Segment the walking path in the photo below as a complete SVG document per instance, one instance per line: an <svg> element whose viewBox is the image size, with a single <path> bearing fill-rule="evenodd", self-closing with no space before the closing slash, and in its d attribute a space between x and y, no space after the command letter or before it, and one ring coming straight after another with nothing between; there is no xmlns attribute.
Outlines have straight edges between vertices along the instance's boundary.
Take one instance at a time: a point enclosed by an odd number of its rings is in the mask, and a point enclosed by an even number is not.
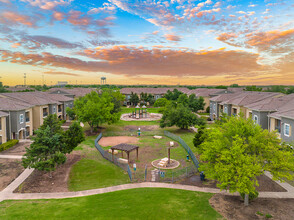
<svg viewBox="0 0 294 220"><path fill-rule="evenodd" d="M0 155L0 159L22 159L23 156L15 155Z"/></svg>

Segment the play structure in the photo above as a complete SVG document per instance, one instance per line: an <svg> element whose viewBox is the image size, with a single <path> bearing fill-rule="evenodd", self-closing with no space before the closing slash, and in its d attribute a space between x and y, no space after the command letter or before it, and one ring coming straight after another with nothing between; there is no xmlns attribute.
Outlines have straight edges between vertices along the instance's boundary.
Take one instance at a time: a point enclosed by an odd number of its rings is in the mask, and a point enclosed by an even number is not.
<svg viewBox="0 0 294 220"><path fill-rule="evenodd" d="M147 118L148 116L147 112L147 108L144 104L141 108L138 104L135 108L135 111L134 111L130 114L129 115L130 118L140 119L141 118Z"/></svg>

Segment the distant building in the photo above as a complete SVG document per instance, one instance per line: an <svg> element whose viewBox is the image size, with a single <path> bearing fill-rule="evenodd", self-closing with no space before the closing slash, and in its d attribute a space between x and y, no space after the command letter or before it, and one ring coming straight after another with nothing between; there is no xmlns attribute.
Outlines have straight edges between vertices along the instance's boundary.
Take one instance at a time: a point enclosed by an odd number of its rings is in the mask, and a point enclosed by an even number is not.
<svg viewBox="0 0 294 220"><path fill-rule="evenodd" d="M58 81L57 86L62 87L66 86L67 84L68 86L68 82L66 81Z"/></svg>

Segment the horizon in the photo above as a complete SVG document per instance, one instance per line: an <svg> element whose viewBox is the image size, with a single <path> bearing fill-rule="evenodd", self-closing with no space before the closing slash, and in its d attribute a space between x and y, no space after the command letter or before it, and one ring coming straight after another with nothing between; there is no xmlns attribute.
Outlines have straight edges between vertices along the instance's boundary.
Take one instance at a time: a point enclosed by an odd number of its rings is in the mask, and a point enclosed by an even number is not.
<svg viewBox="0 0 294 220"><path fill-rule="evenodd" d="M237 2L204 0L194 1L179 0L165 1L150 0L144 1L116 0L101 1L59 0L52 1L48 0L0 0L0 80L4 85L15 86L24 84L24 73L26 73L27 85L55 85L59 81L67 81L72 85L100 84L100 77L106 77L109 85L155 85L184 86L210 86L239 84L239 86L254 85L260 86L281 85L289 86L294 84L294 5L291 1L275 0L256 1L241 0Z"/></svg>

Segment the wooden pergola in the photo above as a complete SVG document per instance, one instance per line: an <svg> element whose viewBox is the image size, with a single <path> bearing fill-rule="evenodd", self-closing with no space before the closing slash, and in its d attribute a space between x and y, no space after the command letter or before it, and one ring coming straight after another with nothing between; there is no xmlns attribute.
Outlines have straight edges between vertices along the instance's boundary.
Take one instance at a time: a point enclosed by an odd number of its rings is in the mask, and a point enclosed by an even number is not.
<svg viewBox="0 0 294 220"><path fill-rule="evenodd" d="M137 159L138 161L138 148L139 148L138 146L126 144L122 143L123 144L114 145L116 146L111 147L112 153L112 158L114 161L114 150L120 150L122 153L122 158L123 156L123 152L126 152L128 160L129 163L129 153L134 150L136 150Z"/></svg>

